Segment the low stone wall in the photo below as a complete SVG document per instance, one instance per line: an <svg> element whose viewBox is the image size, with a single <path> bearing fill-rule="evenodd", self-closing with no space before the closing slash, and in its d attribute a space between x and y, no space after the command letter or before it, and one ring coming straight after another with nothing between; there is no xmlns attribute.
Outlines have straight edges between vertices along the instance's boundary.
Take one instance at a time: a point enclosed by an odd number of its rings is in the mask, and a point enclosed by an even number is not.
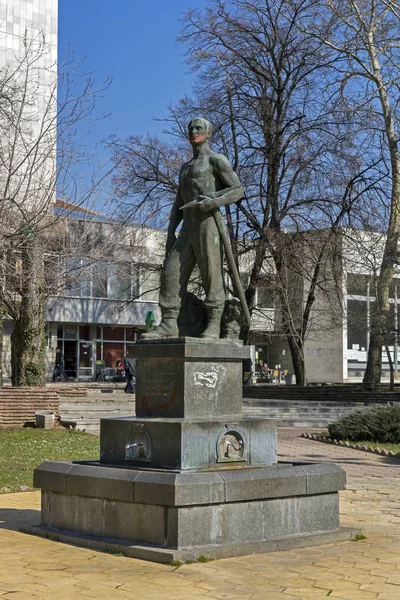
<svg viewBox="0 0 400 600"><path fill-rule="evenodd" d="M317 402L342 402L361 403L365 404L370 403L377 403L400 402L400 388L393 392L386 391L378 389L371 391L364 389L360 386L342 385L313 385L307 386L285 385L260 384L251 386L247 385L243 386L243 397L249 399L290 400L304 402L314 401Z"/></svg>
<svg viewBox="0 0 400 600"><path fill-rule="evenodd" d="M75 399L86 398L88 395L88 390L86 387L78 386L73 386L62 384L61 385L47 386L46 390L54 392L61 398L70 398Z"/></svg>
<svg viewBox="0 0 400 600"><path fill-rule="evenodd" d="M22 426L26 423L30 423L35 422L35 412L40 411L53 411L58 417L59 413L59 395L53 390L45 388L20 387L18 388L5 387L0 389L0 426Z"/></svg>

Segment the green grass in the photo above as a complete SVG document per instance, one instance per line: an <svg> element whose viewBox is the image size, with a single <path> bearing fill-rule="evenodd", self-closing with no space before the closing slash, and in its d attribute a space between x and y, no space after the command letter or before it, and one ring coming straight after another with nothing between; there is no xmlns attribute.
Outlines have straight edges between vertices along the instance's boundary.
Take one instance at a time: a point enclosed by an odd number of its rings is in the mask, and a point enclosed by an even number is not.
<svg viewBox="0 0 400 600"><path fill-rule="evenodd" d="M51 430L35 429L14 429L0 428L0 493L14 492L31 490L33 481L33 469L44 461L87 460L97 460L99 456L99 437L81 432L59 428Z"/></svg>
<svg viewBox="0 0 400 600"><path fill-rule="evenodd" d="M201 555L197 558L197 562L202 563L210 562L211 561L215 559L211 558Z"/></svg>
<svg viewBox="0 0 400 600"><path fill-rule="evenodd" d="M173 560L171 563L171 566L175 567L177 569L181 567L183 563L181 561L177 560Z"/></svg>
<svg viewBox="0 0 400 600"><path fill-rule="evenodd" d="M361 533L357 534L356 535L351 541L356 542L361 541L367 539L367 537Z"/></svg>

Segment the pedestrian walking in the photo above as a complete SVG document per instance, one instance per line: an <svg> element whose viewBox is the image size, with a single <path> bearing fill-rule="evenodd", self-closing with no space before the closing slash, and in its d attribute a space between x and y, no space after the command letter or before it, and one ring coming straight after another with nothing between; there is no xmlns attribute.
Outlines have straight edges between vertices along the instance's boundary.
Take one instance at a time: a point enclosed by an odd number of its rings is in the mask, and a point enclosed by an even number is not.
<svg viewBox="0 0 400 600"><path fill-rule="evenodd" d="M60 375L60 380L63 376L65 381L68 381L68 377L65 372L64 365L64 358L60 348L56 348L55 362L53 372L53 382L56 382L57 379Z"/></svg>

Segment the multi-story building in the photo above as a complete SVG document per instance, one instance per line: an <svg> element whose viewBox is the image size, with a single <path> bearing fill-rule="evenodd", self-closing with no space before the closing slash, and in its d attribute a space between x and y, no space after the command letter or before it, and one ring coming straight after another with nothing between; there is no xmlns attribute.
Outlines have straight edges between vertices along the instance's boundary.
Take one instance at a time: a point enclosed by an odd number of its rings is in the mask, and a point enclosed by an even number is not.
<svg viewBox="0 0 400 600"><path fill-rule="evenodd" d="M379 270L385 238L384 234L357 230L342 229L336 237L324 264L326 275L318 289L311 314L309 332L306 339L304 353L308 383L328 383L361 382L366 366L371 312L375 298L374 289ZM277 368L294 373L288 344L281 332L279 302L271 292L271 285L261 285L258 291L257 307L254 312L251 339L256 348L256 353L273 369ZM387 344L397 378L399 349L398 340L400 273L395 275L390 294L390 317L387 326ZM304 305L308 291L307 267L303 276L294 275L292 285L294 305ZM382 353L382 380L389 379L389 359L384 347ZM313 236L322 234L314 231Z"/></svg>
<svg viewBox="0 0 400 600"><path fill-rule="evenodd" d="M45 258L46 322L47 372L50 377L54 360L55 347L59 347L64 355L67 375L74 379L90 379L95 375L96 363L111 368L128 353L129 347L145 328L146 317L150 313L159 321L158 296L159 274L164 254L165 233L153 229L124 225L103 216L61 201L56 202L54 223L47 238ZM3 371L6 378L10 376L10 336L13 323L6 321L4 326L3 357ZM14 258L18 265L18 254Z"/></svg>
<svg viewBox="0 0 400 600"><path fill-rule="evenodd" d="M17 208L17 213L24 213L28 210L40 215L55 202L56 157L57 135L57 82L58 0L0 0L0 83L2 87L2 96L8 99L9 105L2 112L0 124L3 139L0 147L1 159L0 184L7 189L3 201L12 197L9 209ZM6 201L4 208L8 208Z"/></svg>
<svg viewBox="0 0 400 600"><path fill-rule="evenodd" d="M129 347L145 329L146 317L152 312L157 327L160 317L158 305L159 277L165 250L165 231L124 225L78 207L73 211L68 203L58 201L55 211L60 220L56 234L62 245L48 253L47 276L50 293L46 308L46 332L48 373L50 377L56 347L60 347L64 354L67 374L74 379L86 380L95 377L96 364L111 368L128 353ZM325 263L324 289L316 294L304 351L308 383L337 383L361 381L365 369L371 309L374 301L374 283L378 270L384 239L382 234L343 230L335 238L334 248ZM281 330L279 305L271 280L273 276L270 263L266 260L265 279L258 287L250 340L255 350L254 359L262 357L269 367L294 374L288 344ZM392 315L388 333L388 347L397 371L398 341L397 334L398 310L397 277L392 287L390 303ZM309 283L306 276L301 277L296 272L291 285L294 306L300 307L305 300ZM6 322L3 361L5 377L9 376L11 323ZM389 376L389 361L383 350L383 377ZM242 278L247 279L243 269Z"/></svg>
<svg viewBox="0 0 400 600"><path fill-rule="evenodd" d="M153 229L122 225L97 215L85 221L82 208L63 220L69 237L68 251L59 256L61 281L56 282L56 294L49 297L46 310L48 357L50 363L53 356L52 348L60 347L64 354L67 374L71 377L81 379L92 378L95 372L96 363L115 368L117 360L122 360L128 352L130 346L145 329L146 317L151 311L155 319L159 320L158 298L159 274L164 254L165 233Z"/></svg>
<svg viewBox="0 0 400 600"><path fill-rule="evenodd" d="M26 45L26 38L41 40L44 35L47 51L43 55L41 64L43 68L43 85L50 85L54 80L55 68L57 60L58 4L58 0L0 0L0 66L9 63L13 64L24 53Z"/></svg>

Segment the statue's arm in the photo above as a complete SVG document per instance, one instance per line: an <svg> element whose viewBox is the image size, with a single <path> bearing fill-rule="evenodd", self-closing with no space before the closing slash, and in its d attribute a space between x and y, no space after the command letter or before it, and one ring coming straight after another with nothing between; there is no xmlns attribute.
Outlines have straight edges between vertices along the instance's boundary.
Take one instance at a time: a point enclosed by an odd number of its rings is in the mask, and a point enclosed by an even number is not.
<svg viewBox="0 0 400 600"><path fill-rule="evenodd" d="M166 250L167 255L172 248L176 240L176 230L182 220L183 216L180 208L183 204L183 201L179 186L177 194L176 199L172 207L168 229L167 235Z"/></svg>
<svg viewBox="0 0 400 600"><path fill-rule="evenodd" d="M198 208L203 212L207 212L215 209L238 201L242 199L244 195L244 191L238 178L227 159L222 155L214 155L210 160L213 168L215 177L218 179L222 189L206 196L202 194L199 198Z"/></svg>
<svg viewBox="0 0 400 600"><path fill-rule="evenodd" d="M218 207L234 203L242 199L244 195L244 192L241 184L235 172L232 168L228 160L223 155L217 155L217 157L213 159L215 173L219 180L222 186L221 190L215 193L214 199Z"/></svg>

